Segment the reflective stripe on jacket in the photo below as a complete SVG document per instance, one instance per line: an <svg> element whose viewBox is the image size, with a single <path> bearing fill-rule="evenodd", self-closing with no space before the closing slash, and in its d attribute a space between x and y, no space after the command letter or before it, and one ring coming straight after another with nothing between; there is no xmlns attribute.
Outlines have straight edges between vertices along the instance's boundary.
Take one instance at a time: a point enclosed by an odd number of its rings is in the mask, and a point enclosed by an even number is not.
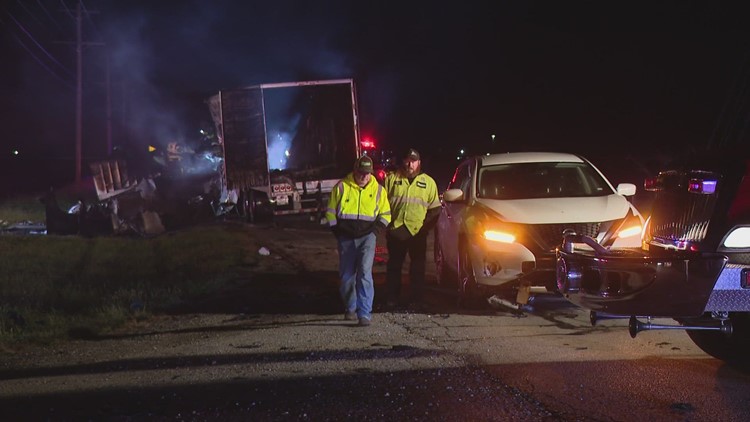
<svg viewBox="0 0 750 422"><path fill-rule="evenodd" d="M423 173L418 174L410 184L409 179L400 172L393 172L386 177L385 186L391 206L392 216L392 228L396 229L404 224L412 235L417 234L423 225L428 209L440 207L440 203L436 183L431 177Z"/></svg>
<svg viewBox="0 0 750 422"><path fill-rule="evenodd" d="M358 186L354 180L352 172L335 185L331 193L325 215L330 227L335 229L337 233L354 238L360 237L376 231L378 223L382 228L387 227L391 220L390 206L385 189L377 181L373 176L365 187Z"/></svg>

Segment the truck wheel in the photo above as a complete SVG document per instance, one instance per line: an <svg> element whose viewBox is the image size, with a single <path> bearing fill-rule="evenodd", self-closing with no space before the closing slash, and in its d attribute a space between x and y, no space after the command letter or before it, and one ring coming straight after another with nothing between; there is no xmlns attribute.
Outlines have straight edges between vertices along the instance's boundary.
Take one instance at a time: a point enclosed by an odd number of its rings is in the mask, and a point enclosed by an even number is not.
<svg viewBox="0 0 750 422"><path fill-rule="evenodd" d="M252 188L243 194L243 202L245 205L244 214L246 217L247 222L251 223L255 223L256 211L256 207L254 194Z"/></svg>
<svg viewBox="0 0 750 422"><path fill-rule="evenodd" d="M262 192L260 192L250 189L247 193L245 202L246 206L246 210L247 222L252 223L266 223L272 221L273 215L273 210L266 194Z"/></svg>
<svg viewBox="0 0 750 422"><path fill-rule="evenodd" d="M720 332L699 330L687 330L688 335L695 344L706 353L731 365L749 367L748 358L750 354L750 313L730 313L729 316L732 326L732 335L726 335Z"/></svg>

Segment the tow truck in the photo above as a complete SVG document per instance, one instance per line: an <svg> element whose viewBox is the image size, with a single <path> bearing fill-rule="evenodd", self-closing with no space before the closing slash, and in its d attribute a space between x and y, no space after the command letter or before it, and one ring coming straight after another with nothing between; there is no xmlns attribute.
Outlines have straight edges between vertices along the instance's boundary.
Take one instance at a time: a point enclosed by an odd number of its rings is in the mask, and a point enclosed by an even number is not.
<svg viewBox="0 0 750 422"><path fill-rule="evenodd" d="M622 317L629 319L628 329L632 338L642 331L661 329L684 329L693 342L709 355L732 364L745 365L750 354L750 158L747 151L707 151L679 161L645 181L645 190L654 193L651 215L646 220L640 248L623 251L604 248L592 238L572 232L566 233L556 255L556 281L559 292L571 302L590 311L592 325L601 318ZM653 319L660 317L673 318L677 324L654 324Z"/></svg>

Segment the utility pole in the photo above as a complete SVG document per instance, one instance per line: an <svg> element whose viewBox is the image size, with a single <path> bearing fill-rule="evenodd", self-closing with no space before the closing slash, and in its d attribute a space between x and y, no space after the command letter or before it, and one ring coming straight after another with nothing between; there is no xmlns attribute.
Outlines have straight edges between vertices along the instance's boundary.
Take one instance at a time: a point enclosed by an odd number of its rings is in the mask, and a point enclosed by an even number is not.
<svg viewBox="0 0 750 422"><path fill-rule="evenodd" d="M82 0L76 1L75 17L71 14L70 10L66 8L67 13L74 19L76 28L76 39L75 43L76 59L76 88L75 111L75 183L80 184L82 177L82 149L83 127L82 123L83 91L83 46L102 46L106 44L99 42L87 42L83 41L83 9ZM109 69L107 69L107 83L109 83ZM98 13L86 10L86 14ZM112 141L108 137L108 143Z"/></svg>
<svg viewBox="0 0 750 422"><path fill-rule="evenodd" d="M82 29L81 2L78 1L76 7L76 50L77 70L76 75L77 79L76 90L76 119L75 172L75 182L77 186L81 183L82 151L82 43Z"/></svg>
<svg viewBox="0 0 750 422"><path fill-rule="evenodd" d="M113 149L112 136L112 115L111 92L111 74L109 54L105 54L106 66L106 76L105 80L106 98L106 127L107 149L107 156L111 155Z"/></svg>

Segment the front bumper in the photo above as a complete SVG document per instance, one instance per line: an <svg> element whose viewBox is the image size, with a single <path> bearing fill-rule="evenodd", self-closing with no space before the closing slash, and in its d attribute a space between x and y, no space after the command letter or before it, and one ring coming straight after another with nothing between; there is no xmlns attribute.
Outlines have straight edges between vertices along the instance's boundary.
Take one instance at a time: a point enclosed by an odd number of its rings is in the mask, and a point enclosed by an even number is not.
<svg viewBox="0 0 750 422"><path fill-rule="evenodd" d="M556 277L558 290L571 302L584 308L603 313L618 315L632 315L662 317L691 317L700 315L705 311L715 285L727 263L727 256L716 253L667 253L650 255L640 250L606 251L602 248L591 251L572 251L567 242L557 253Z"/></svg>
<svg viewBox="0 0 750 422"><path fill-rule="evenodd" d="M554 287L555 279L555 253L550 253L536 256L524 246L519 244L488 244L480 239L472 243L470 251L470 257L477 283L479 287L489 292L495 291L499 292L516 287L523 280L527 280L533 285Z"/></svg>

